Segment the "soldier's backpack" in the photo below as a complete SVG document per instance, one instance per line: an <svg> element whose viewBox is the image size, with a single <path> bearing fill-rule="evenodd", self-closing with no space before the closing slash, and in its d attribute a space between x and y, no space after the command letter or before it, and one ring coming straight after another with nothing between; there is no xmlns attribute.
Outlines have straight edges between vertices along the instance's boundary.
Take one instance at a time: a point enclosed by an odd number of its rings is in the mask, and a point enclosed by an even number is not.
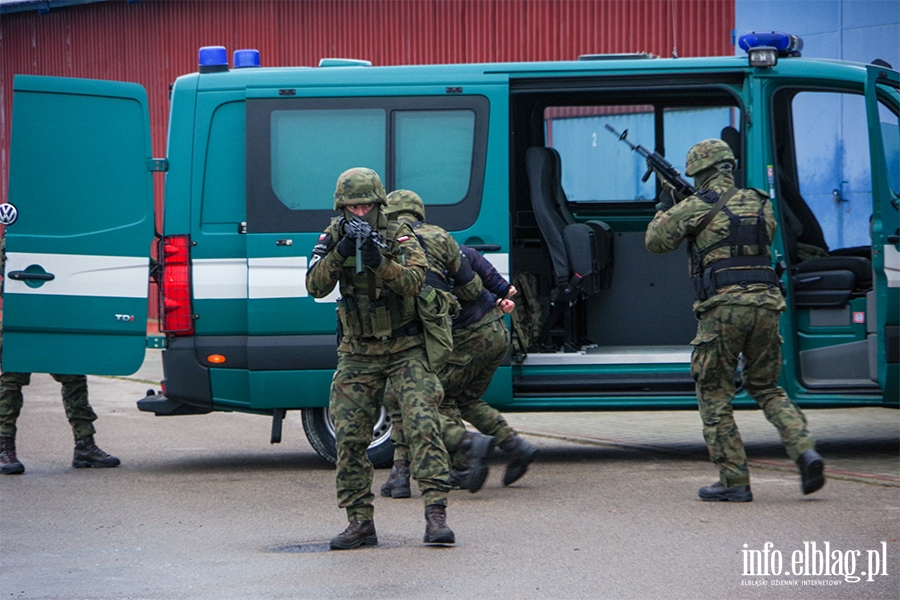
<svg viewBox="0 0 900 600"><path fill-rule="evenodd" d="M539 338L541 326L541 305L537 288L537 277L525 270L517 272L512 282L518 292L513 299L516 304L514 311L510 314L512 323L511 342L513 356L518 360L524 359L528 350Z"/></svg>

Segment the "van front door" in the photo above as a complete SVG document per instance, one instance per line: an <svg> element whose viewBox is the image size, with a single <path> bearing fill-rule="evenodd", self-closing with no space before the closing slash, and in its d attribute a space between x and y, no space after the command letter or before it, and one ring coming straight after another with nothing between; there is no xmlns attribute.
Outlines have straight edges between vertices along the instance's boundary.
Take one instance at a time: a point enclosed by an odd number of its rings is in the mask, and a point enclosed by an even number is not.
<svg viewBox="0 0 900 600"><path fill-rule="evenodd" d="M17 210L17 219L6 227L6 260L4 276L2 370L9 372L45 372L65 374L131 374L141 366L146 348L149 259L154 223L148 102L145 88L132 83L18 75L15 79L10 159L9 201Z"/></svg>
<svg viewBox="0 0 900 600"><path fill-rule="evenodd" d="M872 224L874 284L878 319L874 334L877 338L877 345L873 344L877 359L878 381L884 392L884 401L897 402L900 397L900 73L880 66L867 65L866 100L873 189L873 220Z"/></svg>

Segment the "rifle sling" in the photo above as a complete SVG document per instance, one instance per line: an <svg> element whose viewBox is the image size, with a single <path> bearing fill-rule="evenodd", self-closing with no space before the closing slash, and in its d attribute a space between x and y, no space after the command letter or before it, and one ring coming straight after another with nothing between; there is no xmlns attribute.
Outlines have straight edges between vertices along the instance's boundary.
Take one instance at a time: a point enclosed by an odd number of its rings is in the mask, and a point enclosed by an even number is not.
<svg viewBox="0 0 900 600"><path fill-rule="evenodd" d="M722 195L698 224L687 236L690 240L695 240L699 235L711 222L716 215L735 194L740 190L733 186L725 191Z"/></svg>

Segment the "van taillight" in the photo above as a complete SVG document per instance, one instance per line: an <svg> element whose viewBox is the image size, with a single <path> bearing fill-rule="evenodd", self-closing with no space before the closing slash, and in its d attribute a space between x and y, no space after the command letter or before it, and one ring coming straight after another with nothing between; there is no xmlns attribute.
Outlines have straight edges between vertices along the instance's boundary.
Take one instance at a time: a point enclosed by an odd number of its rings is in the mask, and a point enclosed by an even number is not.
<svg viewBox="0 0 900 600"><path fill-rule="evenodd" d="M163 332L179 335L190 335L194 333L192 306L191 300L190 241L187 235L181 236L167 236L162 239L160 255L162 264L162 274L160 288L161 328Z"/></svg>

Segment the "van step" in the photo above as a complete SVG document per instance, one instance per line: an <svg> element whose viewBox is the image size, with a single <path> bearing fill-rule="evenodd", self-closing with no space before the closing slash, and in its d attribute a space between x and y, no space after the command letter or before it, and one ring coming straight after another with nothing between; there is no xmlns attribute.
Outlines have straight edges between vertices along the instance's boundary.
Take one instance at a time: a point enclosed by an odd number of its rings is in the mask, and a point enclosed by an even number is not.
<svg viewBox="0 0 900 600"><path fill-rule="evenodd" d="M589 396L593 397L647 395L693 395L695 391L695 384L689 372L677 373L645 373L574 375L544 375L513 378L513 392L515 397L534 397Z"/></svg>

